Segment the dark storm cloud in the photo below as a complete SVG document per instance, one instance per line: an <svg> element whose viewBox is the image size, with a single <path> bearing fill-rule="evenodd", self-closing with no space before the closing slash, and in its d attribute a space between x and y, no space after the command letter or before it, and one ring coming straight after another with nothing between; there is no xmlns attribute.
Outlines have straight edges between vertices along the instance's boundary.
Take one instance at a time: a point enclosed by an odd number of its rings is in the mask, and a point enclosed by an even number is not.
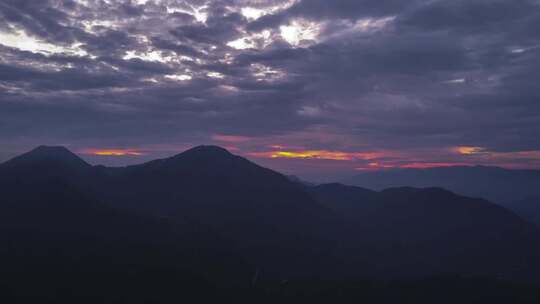
<svg viewBox="0 0 540 304"><path fill-rule="evenodd" d="M159 37L154 37L152 40L153 46L159 49L168 50L172 51L179 55L184 55L199 58L205 55L195 48L187 44L179 44L172 41L169 41Z"/></svg>
<svg viewBox="0 0 540 304"><path fill-rule="evenodd" d="M315 0L304 0L298 2L289 8L277 14L269 15L263 17L249 25L250 30L260 30L265 28L278 26L288 21L289 19L297 17L322 20L327 19L347 19L354 20L365 17L378 17L398 14L415 7L421 1L379 0L343 0L337 1Z"/></svg>
<svg viewBox="0 0 540 304"><path fill-rule="evenodd" d="M0 81L15 82L21 82L27 84L29 89L33 89L38 91L43 90L82 90L106 87L120 86L124 86L129 83L129 78L122 75L99 73L84 72L79 70L66 69L58 72L43 72L21 67L5 66L0 65Z"/></svg>
<svg viewBox="0 0 540 304"><path fill-rule="evenodd" d="M84 42L83 48L87 51L93 54L98 54L109 55L112 53L120 53L130 49L137 48L137 43L136 39L128 34L128 33L116 30L106 30L97 35L85 35L82 37L80 37L80 41Z"/></svg>
<svg viewBox="0 0 540 304"><path fill-rule="evenodd" d="M536 30L540 25L540 3L532 0L503 1L497 0L448 1L444 0L340 0L259 1L255 0L185 1L162 0L138 1L38 1L0 1L0 55L0 144L26 145L52 142L116 146L174 143L181 145L207 142L214 134L226 134L251 138L256 143L244 145L247 150L278 144L325 150L373 150L446 149L459 146L476 146L497 152L540 150L540 86L540 38ZM30 40L21 45L14 37Z"/></svg>
<svg viewBox="0 0 540 304"><path fill-rule="evenodd" d="M74 4L72 1L57 1L47 0L43 1L21 0L5 0L0 3L0 14L4 19L6 24L16 28L23 29L41 38L61 43L72 42L76 40L76 36L82 33L81 29L64 25L70 23L69 15L60 9L63 8L72 9ZM55 2L56 7L52 6Z"/></svg>
<svg viewBox="0 0 540 304"><path fill-rule="evenodd" d="M473 1L461 0L453 1L433 1L413 11L409 14L403 16L403 21L409 24L429 29L444 29L474 31L495 29L495 27L508 24L510 22L523 22L533 13L538 9L538 3L530 0L517 0L513 1L497 0L477 0Z"/></svg>

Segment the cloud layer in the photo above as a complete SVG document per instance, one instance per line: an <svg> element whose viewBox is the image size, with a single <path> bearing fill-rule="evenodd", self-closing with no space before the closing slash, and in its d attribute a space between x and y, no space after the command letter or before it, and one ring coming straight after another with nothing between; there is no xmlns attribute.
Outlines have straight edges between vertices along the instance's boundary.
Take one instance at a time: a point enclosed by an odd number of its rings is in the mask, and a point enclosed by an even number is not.
<svg viewBox="0 0 540 304"><path fill-rule="evenodd" d="M175 1L171 0L94 1L72 0L2 0L0 7L0 161L36 144L65 144L78 151L136 151L116 163L139 161L143 155L153 157L177 152L183 148L202 143L218 143L276 168L316 177L324 174L382 167L458 164L488 164L515 167L540 167L540 35L540 3L535 0L416 0L412 1L390 0L214 0ZM460 153L460 148L475 147L474 153ZM366 158L354 156L376 155Z"/></svg>

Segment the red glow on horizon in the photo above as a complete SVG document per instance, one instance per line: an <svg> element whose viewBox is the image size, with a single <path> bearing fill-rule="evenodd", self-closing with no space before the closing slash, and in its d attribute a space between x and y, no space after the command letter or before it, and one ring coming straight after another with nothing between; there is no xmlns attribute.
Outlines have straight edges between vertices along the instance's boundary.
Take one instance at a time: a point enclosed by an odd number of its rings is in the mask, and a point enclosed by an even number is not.
<svg viewBox="0 0 540 304"><path fill-rule="evenodd" d="M285 146L279 145L271 145L267 147L274 149L281 150L282 150L286 148Z"/></svg>
<svg viewBox="0 0 540 304"><path fill-rule="evenodd" d="M404 163L406 164L400 163L387 163L373 162L364 167L358 167L354 170L365 171L375 171L379 170L400 169L425 169L441 167L469 166L475 166L469 163L457 162L420 162Z"/></svg>
<svg viewBox="0 0 540 304"><path fill-rule="evenodd" d="M241 152L240 148L239 148L235 146L225 146L222 148L224 148L229 151L236 153L237 153Z"/></svg>
<svg viewBox="0 0 540 304"><path fill-rule="evenodd" d="M416 163L404 164L399 166L400 168L421 169L426 169L440 167L446 167L467 166L474 166L472 165L467 163L457 162L455 163Z"/></svg>
<svg viewBox="0 0 540 304"><path fill-rule="evenodd" d="M540 151L514 151L504 152L490 151L485 148L470 146L459 146L428 149L406 150L388 150L348 151L328 149L310 149L304 146L290 146L277 141L266 143L257 142L255 138L226 135L214 135L214 140L222 140L219 145L236 154L257 159L262 162L266 160L269 167L275 167L281 170L314 170L319 167L323 170L345 171L349 170L368 171L399 169L425 169L441 167L468 166L491 166L512 169L527 169L540 168ZM90 148L80 151L81 154L105 157L118 158L116 162L129 161L134 161L135 157L153 154L166 157L180 152L187 148L174 146L160 146L150 145L143 148L128 148L112 149ZM259 146L268 149L257 152L250 152L250 147Z"/></svg>

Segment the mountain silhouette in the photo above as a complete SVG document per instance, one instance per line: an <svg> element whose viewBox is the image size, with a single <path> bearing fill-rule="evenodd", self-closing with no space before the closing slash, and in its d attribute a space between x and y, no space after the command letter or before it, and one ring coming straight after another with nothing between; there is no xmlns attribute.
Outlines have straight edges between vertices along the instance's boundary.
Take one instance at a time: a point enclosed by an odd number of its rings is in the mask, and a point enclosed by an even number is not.
<svg viewBox="0 0 540 304"><path fill-rule="evenodd" d="M319 272L326 267L333 268L332 263L336 243L333 230L338 229L339 220L331 211L314 200L301 186L291 182L283 175L255 164L218 147L212 146L200 146L169 158L153 161L140 165L110 170L102 167L95 194L120 208L132 208L166 217L187 219L209 227L231 241L238 250L241 255L266 272L275 272L290 275L297 273ZM320 267L312 267L317 262Z"/></svg>
<svg viewBox="0 0 540 304"><path fill-rule="evenodd" d="M32 181L36 183L53 180L62 181L69 184L77 180L83 180L86 175L92 171L93 167L87 163L81 158L64 147L41 146L14 158L0 165L0 184L16 180L28 182ZM30 192L33 187L29 187Z"/></svg>
<svg viewBox="0 0 540 304"><path fill-rule="evenodd" d="M323 273L340 272L336 268L339 218L305 192L302 186L289 181L284 175L259 166L222 148L214 146L199 146L169 158L153 161L139 165L119 168L94 167L75 163L66 149L57 148L37 149L0 166L0 182L3 176L8 179L17 176L23 181L27 175L36 181L50 180L69 185L117 209L129 210L173 221L194 223L215 232L228 241L224 246L252 264L252 268L271 276L319 275ZM41 174L33 174L35 169ZM10 173L2 175L2 171Z"/></svg>
<svg viewBox="0 0 540 304"><path fill-rule="evenodd" d="M419 188L434 187L440 187L464 195L472 197L480 197L498 203L512 201L540 195L540 170L515 170L496 167L478 166L456 166L454 167L441 167L422 169L397 169L365 172L341 181L345 184L367 188L375 190L382 190L394 187L415 187Z"/></svg>
<svg viewBox="0 0 540 304"><path fill-rule="evenodd" d="M155 302L176 297L177 287L183 285L183 296L216 301L208 292L214 290L214 285L218 282L234 285L249 278L251 270L243 260L224 250L223 241L219 235L199 225L187 222L172 221L111 207L82 192L68 182L57 177L49 178L45 171L42 177L27 179L1 178L0 195L0 268L0 299L10 299L10 295L18 300L5 302L31 303L37 299L47 302L62 303L93 303L96 299L84 298L88 295L108 295L115 297L122 295L126 302L146 301ZM0 177L7 172L0 165ZM26 162L22 168L26 169Z"/></svg>
<svg viewBox="0 0 540 304"><path fill-rule="evenodd" d="M61 146L39 146L31 151L16 157L4 163L3 166L27 166L48 164L62 166L66 166L74 168L87 168L91 166L78 156L66 148Z"/></svg>
<svg viewBox="0 0 540 304"><path fill-rule="evenodd" d="M65 148L41 147L0 165L0 183L5 199L0 206L12 233L2 235L14 244L11 248L40 248L42 252L66 252L65 256L80 252L96 255L130 256L123 248L132 248L135 255L150 251L153 258L161 252L169 252L178 257L172 264L195 263L201 271L189 268L196 276L206 279L237 271L232 277L245 278L254 275L254 281L266 279L375 277L380 278L415 278L443 273L510 278L529 278L538 271L539 233L535 227L509 211L484 200L464 197L442 189L393 188L379 192L357 187L334 184L314 186L298 182L215 146L199 146L169 158L152 161L139 165L116 168L89 165ZM207 269L223 269L216 272Z"/></svg>
<svg viewBox="0 0 540 304"><path fill-rule="evenodd" d="M522 217L540 219L540 210L532 206L524 208L522 202L528 200L532 197L540 197L540 170L516 170L493 167L480 166L468 167L457 166L455 167L446 167L422 169L399 169L371 172L365 172L344 180L344 184L369 188L375 190L381 190L393 187L415 187L419 188L434 187L440 187L465 196L483 198L509 209Z"/></svg>
<svg viewBox="0 0 540 304"><path fill-rule="evenodd" d="M385 271L394 271L398 274L403 273L441 273L448 272L484 274L519 277L523 274L535 275L529 272L530 268L539 266L537 256L540 251L540 235L539 230L508 210L484 200L464 197L440 188L393 188L377 192L358 187L335 184L314 186L308 189L318 200L347 219L355 233L363 239L368 240L375 251L374 257L381 265L385 265Z"/></svg>
<svg viewBox="0 0 540 304"><path fill-rule="evenodd" d="M513 211L525 219L530 221L530 222L535 224L540 228L540 196L533 197L529 197L522 199L514 201L506 202L501 203L501 205Z"/></svg>

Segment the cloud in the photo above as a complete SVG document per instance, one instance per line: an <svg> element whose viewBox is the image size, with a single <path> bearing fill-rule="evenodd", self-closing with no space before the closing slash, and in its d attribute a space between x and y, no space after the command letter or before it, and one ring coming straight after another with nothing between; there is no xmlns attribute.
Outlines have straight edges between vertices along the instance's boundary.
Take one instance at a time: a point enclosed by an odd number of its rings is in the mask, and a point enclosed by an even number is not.
<svg viewBox="0 0 540 304"><path fill-rule="evenodd" d="M226 143L241 143L248 142L253 139L249 137L244 136L228 135L214 134L216 135L212 135L212 140L219 142Z"/></svg>
<svg viewBox="0 0 540 304"><path fill-rule="evenodd" d="M183 147L210 141L233 144L239 153L271 153L264 147L275 145L289 147L288 152L323 151L350 153L387 151L404 156L397 160L379 159L372 162L384 166L405 166L412 164L487 163L486 154L476 152L474 159L448 152L450 147L480 147L505 160L504 165L537 166L534 151L540 150L540 89L536 81L540 76L540 39L535 31L540 25L539 2L530 0L507 1L355 0L284 0L264 1L248 0L54 1L7 0L0 3L0 92L0 145L10 151L45 143L71 143L77 148L122 146L126 149L167 144ZM371 167L364 161L353 165L335 164L331 159L313 158L321 163L321 172ZM311 160L298 158L262 158L277 169ZM315 172L312 165L298 165L299 170Z"/></svg>
<svg viewBox="0 0 540 304"><path fill-rule="evenodd" d="M518 0L514 1L494 0L476 0L472 1L462 0L457 0L453 1L430 1L409 13L402 16L402 21L408 24L420 27L432 29L444 29L474 31L492 31L499 27L509 23L526 21L527 16L539 8L538 2L530 0Z"/></svg>

